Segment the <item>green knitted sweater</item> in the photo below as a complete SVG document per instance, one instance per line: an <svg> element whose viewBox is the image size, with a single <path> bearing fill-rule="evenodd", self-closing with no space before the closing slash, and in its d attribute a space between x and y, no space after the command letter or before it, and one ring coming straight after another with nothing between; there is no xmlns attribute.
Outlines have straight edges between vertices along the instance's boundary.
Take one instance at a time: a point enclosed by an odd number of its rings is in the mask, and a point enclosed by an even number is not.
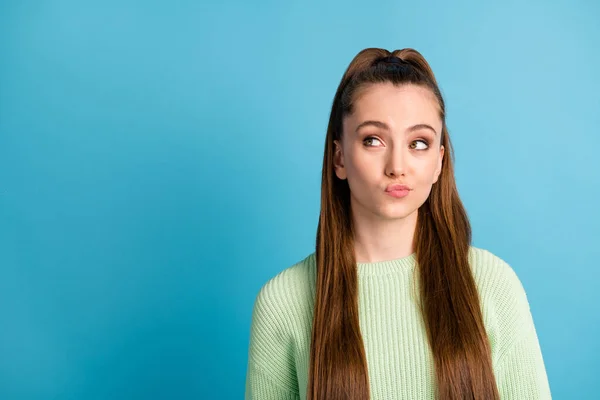
<svg viewBox="0 0 600 400"><path fill-rule="evenodd" d="M357 263L359 290L359 320L366 353L371 400L411 399L435 399L435 374L432 354L428 344L424 325L412 289L416 260L414 253L404 258L370 263ZM311 332L315 292L316 260L314 252L301 261L281 271L265 283L258 293L253 307L245 390L245 400L297 400L306 398ZM469 252L469 260L480 296L484 322L491 346L493 367L501 399L551 399L550 388L540 346L525 290L513 269L503 260L489 251L471 246Z"/></svg>

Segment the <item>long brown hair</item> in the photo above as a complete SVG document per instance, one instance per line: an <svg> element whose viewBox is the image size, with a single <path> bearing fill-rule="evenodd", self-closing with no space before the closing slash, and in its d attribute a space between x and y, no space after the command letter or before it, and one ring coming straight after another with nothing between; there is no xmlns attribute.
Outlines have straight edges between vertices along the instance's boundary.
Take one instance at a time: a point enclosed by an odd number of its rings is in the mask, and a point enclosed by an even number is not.
<svg viewBox="0 0 600 400"><path fill-rule="evenodd" d="M347 181L337 178L334 171L334 140L340 140L342 135L342 118L352 112L356 91L374 83L391 82L396 85L413 84L428 88L436 95L443 124L441 142L445 149L441 172L424 204L419 208L414 239L421 311L434 361L436 374L436 394L438 399L500 399L492 368L491 351L481 312L479 296L469 264L468 255L471 242L471 227L456 187L453 166L454 156L445 120L445 105L432 70L422 55L414 49L408 48L391 52L377 48L368 48L358 53L345 71L334 97L326 137L322 174L321 208L316 239L316 294L312 330L307 395L307 400L369 400L369 384L366 356L359 324L358 299L358 284L350 203L350 191ZM392 69L377 60L388 56L396 56L404 61L403 66Z"/></svg>

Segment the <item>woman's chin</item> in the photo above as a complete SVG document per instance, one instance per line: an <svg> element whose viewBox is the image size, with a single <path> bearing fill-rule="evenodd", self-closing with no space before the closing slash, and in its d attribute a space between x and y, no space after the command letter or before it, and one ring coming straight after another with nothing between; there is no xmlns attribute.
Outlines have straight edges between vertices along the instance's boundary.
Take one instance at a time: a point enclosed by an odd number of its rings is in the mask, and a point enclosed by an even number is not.
<svg viewBox="0 0 600 400"><path fill-rule="evenodd" d="M379 214L386 219L394 220L399 219L403 219L411 215L415 210L410 209L405 206L400 206L396 205L392 207L386 207L380 210Z"/></svg>

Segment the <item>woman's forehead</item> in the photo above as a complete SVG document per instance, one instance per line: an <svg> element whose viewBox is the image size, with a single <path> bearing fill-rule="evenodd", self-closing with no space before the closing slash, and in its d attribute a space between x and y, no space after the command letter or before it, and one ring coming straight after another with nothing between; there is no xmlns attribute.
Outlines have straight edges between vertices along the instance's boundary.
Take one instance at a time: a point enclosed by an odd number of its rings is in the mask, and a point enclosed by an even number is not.
<svg viewBox="0 0 600 400"><path fill-rule="evenodd" d="M345 118L344 125L352 125L356 126L368 120L381 121L393 128L400 129L404 126L410 126L420 123L426 123L435 127L439 133L442 125L438 100L430 89L418 85L408 84L399 86L388 83L373 84L361 89L353 104L353 113Z"/></svg>

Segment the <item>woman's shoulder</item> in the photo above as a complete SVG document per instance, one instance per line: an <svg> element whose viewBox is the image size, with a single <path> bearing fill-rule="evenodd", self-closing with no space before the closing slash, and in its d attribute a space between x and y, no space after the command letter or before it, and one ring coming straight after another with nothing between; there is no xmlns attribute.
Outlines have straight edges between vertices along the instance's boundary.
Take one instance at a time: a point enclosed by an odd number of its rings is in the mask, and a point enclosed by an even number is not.
<svg viewBox="0 0 600 400"><path fill-rule="evenodd" d="M473 274L479 293L484 320L491 342L494 359L501 357L519 338L528 337L535 331L531 309L526 291L519 277L511 265L502 258L488 250L472 247L469 255L472 266Z"/></svg>
<svg viewBox="0 0 600 400"><path fill-rule="evenodd" d="M304 290L308 289L307 285L309 284L311 276L314 270L315 260L315 254L314 252L305 256L299 260L277 272L264 283L260 290L264 295L274 297L285 295L291 291Z"/></svg>
<svg viewBox="0 0 600 400"><path fill-rule="evenodd" d="M279 387L288 389L285 393L278 391L282 396L293 397L292 393L299 394L295 361L299 354L309 354L302 349L307 349L310 339L311 315L310 288L308 284L312 257L309 255L279 271L266 280L259 290L254 303L250 333L249 358L249 385L255 380L259 381L268 375L267 379L275 383Z"/></svg>
<svg viewBox="0 0 600 400"><path fill-rule="evenodd" d="M510 336L509 331L517 332L528 325L531 318L531 311L526 291L520 279L514 269L506 260L486 249L471 247L469 256L476 285L478 289L481 303L488 325L503 330L499 334L503 336Z"/></svg>
<svg viewBox="0 0 600 400"><path fill-rule="evenodd" d="M506 294L513 295L524 291L523 285L513 267L503 258L489 250L473 246L470 246L469 253L469 260L476 283L481 290L490 291L499 295ZM508 291L512 293L505 293Z"/></svg>
<svg viewBox="0 0 600 400"><path fill-rule="evenodd" d="M269 278L266 281L261 287L256 297L255 304L255 313L266 313L272 316L286 320L295 319L306 313L310 312L311 300L314 296L314 279L310 279L314 276L315 253L311 253L296 261L279 271Z"/></svg>

